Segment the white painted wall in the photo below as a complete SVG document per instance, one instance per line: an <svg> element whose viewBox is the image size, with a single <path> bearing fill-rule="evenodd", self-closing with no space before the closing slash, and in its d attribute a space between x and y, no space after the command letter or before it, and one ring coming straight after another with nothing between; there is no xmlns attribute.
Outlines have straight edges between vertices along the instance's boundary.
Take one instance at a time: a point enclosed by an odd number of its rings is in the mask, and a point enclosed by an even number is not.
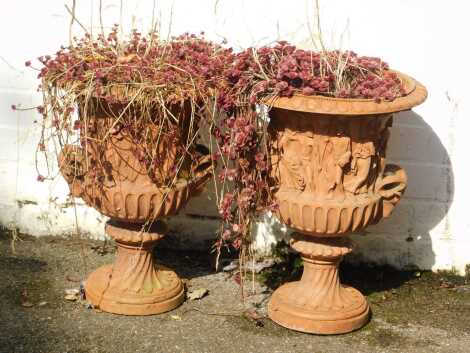
<svg viewBox="0 0 470 353"><path fill-rule="evenodd" d="M389 149L390 159L406 168L411 180L406 195L391 218L374 227L368 228L366 234L354 237L358 245L355 259L389 264L402 268L414 266L427 269L456 269L462 273L470 260L470 218L467 213L470 190L467 186L470 175L467 158L470 142L467 132L470 127L470 98L468 66L470 25L467 18L470 8L466 1L450 0L445 2L434 0L397 1L373 0L351 1L345 0L322 0L321 17L325 42L344 48L351 48L360 54L381 56L394 68L414 76L427 86L429 93L428 101L413 112L399 114L396 120ZM25 68L23 63L41 55L55 52L60 45L67 42L69 19L62 0L36 1L18 0L0 3L2 18L0 22L0 138L0 223L9 227L18 227L20 231L38 236L70 234L75 232L75 216L81 231L95 237L102 237L104 219L95 211L78 202L76 212L67 199L67 188L61 177L50 183L36 183L34 150L38 137L33 122L38 116L34 111L13 112L10 105L32 106L40 103L40 96L35 92L36 82L35 73ZM210 39L226 38L234 47L244 47L283 38L304 46L309 46L309 35L305 24L312 21L312 0L237 0L179 0L169 1L157 0L156 13L163 33L197 32L204 30ZM190 240L212 238L216 221L198 216L215 216L209 193L191 202L182 216L172 220L173 233L178 234L184 246ZM150 28L153 4L151 0L126 0L123 11L123 22L127 29L133 24L141 29ZM86 26L94 23L94 32L98 31L98 0L77 0L77 17ZM258 229L258 244L261 249L270 246L283 232L273 219L268 218ZM119 0L103 0L103 17L107 28L120 20ZM80 35L80 27L74 26L74 31Z"/></svg>

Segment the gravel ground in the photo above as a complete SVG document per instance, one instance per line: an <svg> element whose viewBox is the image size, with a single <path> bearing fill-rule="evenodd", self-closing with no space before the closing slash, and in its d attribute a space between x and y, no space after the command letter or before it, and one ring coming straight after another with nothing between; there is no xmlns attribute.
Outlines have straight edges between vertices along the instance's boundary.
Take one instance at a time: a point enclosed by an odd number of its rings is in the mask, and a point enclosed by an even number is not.
<svg viewBox="0 0 470 353"><path fill-rule="evenodd" d="M264 317L253 321L245 310L255 310L265 316L265 305L272 289L256 282L254 294L249 296L244 306L240 301L239 287L233 274L213 271L210 256L203 253L157 249L156 254L159 261L174 268L186 282L188 289L207 288L210 294L199 300L187 301L172 312L150 317L130 317L114 315L87 309L83 301L70 302L64 299L64 289L75 288L88 272L103 264L112 262L114 250L112 243L107 246L103 254L98 247L104 243L78 239L36 238L22 236L22 241L16 241L13 252L10 234L3 232L0 236L0 352L48 352L94 352L98 353L159 352L195 352L384 352L470 352L470 288L465 278L424 272L396 272L381 268L350 267L346 265L343 274L345 282L351 283L367 295L373 309L373 319L365 328L349 334L334 336L318 336L294 332L280 327Z"/></svg>

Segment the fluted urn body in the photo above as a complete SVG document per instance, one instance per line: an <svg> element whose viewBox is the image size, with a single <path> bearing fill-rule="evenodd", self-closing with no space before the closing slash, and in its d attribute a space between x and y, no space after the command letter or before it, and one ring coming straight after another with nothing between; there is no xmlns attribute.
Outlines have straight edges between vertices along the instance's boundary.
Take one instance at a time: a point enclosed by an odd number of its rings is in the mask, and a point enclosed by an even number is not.
<svg viewBox="0 0 470 353"><path fill-rule="evenodd" d="M152 251L155 245L164 235L167 229L163 218L176 214L194 194L199 193L212 172L212 164L207 151L199 147L188 147L196 158L191 158L185 152L190 114L184 105L172 108L172 115L178 123L173 127L173 134L164 134L157 124L158 118L153 124L147 120L139 131L126 128L125 119L118 119L126 114L138 120L139 108L134 109L118 104L111 105L95 98L87 107L88 111L86 117L82 114L85 107L80 107L81 145L65 145L59 157L59 165L62 174L68 183L73 196L82 198L87 204L110 218L106 225L106 233L115 240L118 250L114 264L101 267L92 273L85 282L85 291L87 298L95 307L107 312L129 315L150 315L170 310L181 304L184 299L184 286L174 271L154 262Z"/></svg>
<svg viewBox="0 0 470 353"><path fill-rule="evenodd" d="M280 98L271 102L269 131L272 139L271 157L276 200L279 205L278 216L281 221L295 230L290 245L301 254L304 261L304 272L300 281L286 284L275 291L268 306L269 315L273 320L286 327L305 332L324 334L331 334L348 332L363 326L369 318L369 307L364 297L355 289L341 285L338 276L338 266L343 256L352 250L351 240L345 236L358 231L389 216L406 189L407 179L405 171L398 166L386 163L386 150L393 119L393 113L408 109L424 101L426 94L425 87L405 75L400 75L405 84L408 94L391 102L375 102L371 100L361 100L295 96L291 98Z"/></svg>

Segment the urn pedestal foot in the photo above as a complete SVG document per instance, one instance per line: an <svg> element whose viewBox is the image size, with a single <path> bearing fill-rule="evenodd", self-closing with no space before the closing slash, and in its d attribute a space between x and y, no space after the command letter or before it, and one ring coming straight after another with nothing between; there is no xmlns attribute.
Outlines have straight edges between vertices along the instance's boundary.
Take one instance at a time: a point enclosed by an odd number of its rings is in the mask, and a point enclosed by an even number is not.
<svg viewBox="0 0 470 353"><path fill-rule="evenodd" d="M369 321L370 313L369 305L363 295L354 288L342 285L339 280L338 267L343 256L352 250L351 241L347 238L322 238L302 235L295 232L291 241L291 246L297 251L301 253L304 263L304 270L301 280L285 284L276 290L273 294L268 305L268 313L270 318L278 324L287 328L303 332L319 334L337 334L346 333L358 329L363 326Z"/></svg>
<svg viewBox="0 0 470 353"><path fill-rule="evenodd" d="M92 303L94 307L106 312L127 315L149 315L162 313L174 309L184 301L184 288L182 282L174 271L154 262L152 251L157 241L162 238L166 227L163 223L159 222L148 231L141 231L140 225L134 225L109 221L106 225L106 233L114 238L118 247L117 254L114 264L100 267L88 276L85 285L85 292L87 300Z"/></svg>

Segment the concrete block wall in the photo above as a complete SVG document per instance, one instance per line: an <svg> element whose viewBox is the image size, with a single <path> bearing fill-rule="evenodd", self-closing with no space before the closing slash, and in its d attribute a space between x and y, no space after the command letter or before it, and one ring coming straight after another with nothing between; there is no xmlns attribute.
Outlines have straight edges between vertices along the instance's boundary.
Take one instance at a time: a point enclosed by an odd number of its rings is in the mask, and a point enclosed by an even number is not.
<svg viewBox="0 0 470 353"><path fill-rule="evenodd" d="M470 262L470 218L467 214L470 193L467 186L470 175L468 163L470 116L467 64L470 44L464 35L470 31L467 15L469 7L465 1L434 1L424 0L391 2L368 0L357 2L342 0L320 1L324 38L328 45L352 49L360 54L381 56L395 68L419 79L430 90L427 102L413 111L399 114L395 120L388 154L390 161L404 167L410 177L406 195L392 217L354 237L358 246L351 260L390 264L400 268L417 267L425 269L455 269L462 273ZM102 238L105 218L77 199L75 208L71 202L65 182L59 177L52 182L36 183L35 146L38 140L38 131L34 121L40 117L35 111L11 111L11 105L34 106L40 103L40 96L35 90L37 83L34 72L24 67L24 62L42 55L55 52L60 45L68 42L69 20L62 0L34 1L19 0L0 5L2 13L0 51L0 224L34 235L64 235L76 233L77 223L81 233L94 238ZM308 25L313 23L312 1L261 0L257 1L202 0L198 1L165 0L156 2L156 14L162 33L205 32L208 37L217 40L225 38L235 47L245 47L284 38L305 47L310 47ZM181 215L171 220L171 228L181 247L203 242L213 238L217 223L211 190L191 201ZM149 28L153 4L151 0L130 0L124 2L123 25L127 28L134 26L142 30ZM289 232L272 217L264 216L258 225L256 246L261 253ZM77 1L77 16L82 23L98 31L98 1ZM120 21L119 0L103 0L103 16L106 28ZM76 25L73 32L80 34L80 28Z"/></svg>

